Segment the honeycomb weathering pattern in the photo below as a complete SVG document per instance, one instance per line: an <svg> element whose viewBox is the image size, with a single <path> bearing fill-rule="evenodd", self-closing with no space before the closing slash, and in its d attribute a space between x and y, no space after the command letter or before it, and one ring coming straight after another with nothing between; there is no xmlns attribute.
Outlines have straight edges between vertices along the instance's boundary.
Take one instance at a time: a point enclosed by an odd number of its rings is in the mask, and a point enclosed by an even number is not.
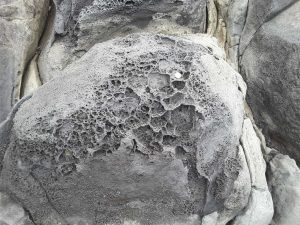
<svg viewBox="0 0 300 225"><path fill-rule="evenodd" d="M114 37L123 36L127 34L138 32L146 29L152 22L165 21L169 24L175 24L180 27L184 27L189 28L193 33L205 32L206 26L206 0L93 0L62 0L55 0L57 7L57 15L55 25L55 29L57 34L61 35L63 40L70 38L72 44L76 45L76 50L87 50L96 43L111 39ZM166 26L161 24L159 26Z"/></svg>
<svg viewBox="0 0 300 225"><path fill-rule="evenodd" d="M44 221L68 221L73 224L81 220L87 224L122 224L124 220L135 221L141 224L198 224L200 219L204 215L224 208L224 202L232 192L232 187L240 168L237 152L243 119L243 97L237 86L235 74L221 59L216 59L212 53L203 46L187 39L161 35L135 34L96 45L78 61L65 69L63 75L44 85L28 100L21 106L14 119L14 125L11 132L11 142L6 154L0 181L0 190L8 192L20 201L38 224L48 224ZM210 69L215 66L220 69L216 73Z"/></svg>
<svg viewBox="0 0 300 225"><path fill-rule="evenodd" d="M44 36L41 42L41 53L38 60L39 74L43 84L54 78L58 73L80 57L96 44L119 37L123 37L130 34L144 32L169 34L206 33L206 0L105 0L53 0L54 4L49 17L46 30L49 31Z"/></svg>

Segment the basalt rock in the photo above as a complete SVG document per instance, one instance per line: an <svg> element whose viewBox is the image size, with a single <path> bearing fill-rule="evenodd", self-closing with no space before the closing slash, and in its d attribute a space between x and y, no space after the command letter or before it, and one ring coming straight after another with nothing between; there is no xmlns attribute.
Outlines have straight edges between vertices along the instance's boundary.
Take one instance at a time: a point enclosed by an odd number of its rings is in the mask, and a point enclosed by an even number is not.
<svg viewBox="0 0 300 225"><path fill-rule="evenodd" d="M162 35L136 34L95 45L78 61L64 69L61 75L39 88L30 99L26 100L20 107L13 118L13 125L9 131L10 137L6 150L0 181L0 191L13 196L27 211L35 224L141 224L198 224L205 215L226 211L226 221L230 221L246 207L251 185L244 155L239 145L239 140L242 133L244 97L239 76L225 61L215 55L207 48L189 39Z"/></svg>

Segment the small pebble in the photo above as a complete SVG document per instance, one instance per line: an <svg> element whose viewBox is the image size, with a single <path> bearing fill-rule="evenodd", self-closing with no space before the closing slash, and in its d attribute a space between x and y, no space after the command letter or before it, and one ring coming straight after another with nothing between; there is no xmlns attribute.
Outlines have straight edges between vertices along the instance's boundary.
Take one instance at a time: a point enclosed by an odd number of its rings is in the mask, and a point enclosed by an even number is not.
<svg viewBox="0 0 300 225"><path fill-rule="evenodd" d="M179 79L182 78L182 74L179 72L177 70L174 74L175 78Z"/></svg>

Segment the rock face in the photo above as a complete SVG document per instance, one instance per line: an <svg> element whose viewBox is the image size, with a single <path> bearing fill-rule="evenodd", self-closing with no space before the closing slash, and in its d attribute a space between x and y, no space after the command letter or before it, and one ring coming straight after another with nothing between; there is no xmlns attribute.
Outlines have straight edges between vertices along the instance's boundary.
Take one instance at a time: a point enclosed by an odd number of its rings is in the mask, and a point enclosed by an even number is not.
<svg viewBox="0 0 300 225"><path fill-rule="evenodd" d="M55 0L52 13L49 19L48 29L48 34L45 38L43 51L39 60L39 66L43 83L47 82L53 78L57 73L71 63L79 58L95 44L104 41L129 34L143 31L159 33L168 33L172 34L179 33L194 33L205 32L206 26L206 0L187 0L183 1L171 0L118 0L114 1L110 0Z"/></svg>
<svg viewBox="0 0 300 225"><path fill-rule="evenodd" d="M287 156L282 155L277 153L269 163L268 170L268 181L272 195L274 203L275 209L275 214L273 220L275 225L282 225L299 224L300 198L300 170L297 166L294 160Z"/></svg>
<svg viewBox="0 0 300 225"><path fill-rule="evenodd" d="M46 84L36 91L31 98L23 103L14 117L9 146L7 147L0 179L0 190L14 195L30 213L35 224L91 224L199 224L202 216L227 210L225 221L229 221L245 207L250 193L246 191L251 186L243 154L238 147L243 125L243 94L239 91L238 76L223 60L213 55L209 49L188 39L161 35L137 34L96 45L76 63L72 64L63 71L63 75Z"/></svg>
<svg viewBox="0 0 300 225"><path fill-rule="evenodd" d="M43 30L44 24L48 10L48 0L29 0L25 1L21 0L1 0L0 5L0 26L1 30L0 37L0 103L0 122L4 120L9 113L16 101L20 96L21 83L22 77L25 72L27 64L35 54L39 39Z"/></svg>
<svg viewBox="0 0 300 225"><path fill-rule="evenodd" d="M227 61L232 67L238 71L239 65L239 46L242 33L245 25L248 6L248 0L210 0L208 6L208 25L207 32L212 35L216 37L219 41L220 45L225 48L226 53L227 57Z"/></svg>
<svg viewBox="0 0 300 225"><path fill-rule="evenodd" d="M235 218L233 225L249 225L254 224L265 225L269 225L272 219L274 211L273 208L273 203L271 193L269 192L265 174L266 170L266 164L263 157L261 149L261 143L254 130L250 119L245 119L243 129L243 134L241 138L242 147L245 153L246 158L250 174L251 184L251 193L248 204L243 213Z"/></svg>
<svg viewBox="0 0 300 225"><path fill-rule="evenodd" d="M271 21L283 12L290 7L295 3L299 0L287 0L283 1L277 0L269 0L265 1L253 0L249 0L248 7L245 24L241 37L239 51L242 56L248 47L251 42L253 42L252 39L256 36L258 31L263 30L262 26L266 23ZM289 16L293 17L291 21L297 21L297 15L291 14ZM289 29L291 24L287 24L285 29Z"/></svg>
<svg viewBox="0 0 300 225"><path fill-rule="evenodd" d="M242 36L240 48L241 58L241 70L246 82L248 86L248 95L247 100L253 111L254 117L269 141L268 144L283 152L288 154L300 162L300 77L299 69L300 63L300 39L299 37L300 27L298 22L300 18L300 1L291 5L294 1L271 1L267 6L265 2L257 1L249 4L249 11L245 28ZM256 15L262 15L258 22ZM286 21L292 21L287 24Z"/></svg>
<svg viewBox="0 0 300 225"><path fill-rule="evenodd" d="M268 144L284 153L288 154L300 163L300 113L299 52L300 40L299 36L300 28L299 23L294 21L299 21L300 2L296 0L278 1L280 0L270 0L266 1L254 0L237 1L235 0L211 0L209 6L208 32L217 37L220 43L225 47L228 61L235 69L240 71L244 78L248 86L247 101L251 108L257 125L262 129L267 138ZM287 24L286 21L292 21Z"/></svg>

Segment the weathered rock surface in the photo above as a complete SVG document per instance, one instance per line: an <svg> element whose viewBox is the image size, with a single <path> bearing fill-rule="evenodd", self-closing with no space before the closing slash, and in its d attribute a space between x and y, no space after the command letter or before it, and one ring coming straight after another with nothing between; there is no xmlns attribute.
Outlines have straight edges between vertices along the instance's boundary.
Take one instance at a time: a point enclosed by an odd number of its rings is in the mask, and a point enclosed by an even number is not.
<svg viewBox="0 0 300 225"><path fill-rule="evenodd" d="M252 2L249 7L247 21L241 41L240 52L242 54L241 61L241 71L248 86L248 95L247 100L253 112L254 117L257 122L258 126L262 128L267 138L268 144L283 152L288 154L300 163L300 75L299 71L300 63L300 26L298 22L300 18L300 2L294 3L292 6L288 7L292 1L273 1L266 6L264 1L257 1L257 3ZM257 14L262 16L257 18ZM252 32L250 27L253 27Z"/></svg>
<svg viewBox="0 0 300 225"><path fill-rule="evenodd" d="M244 152L243 147L239 146L238 156L240 161L241 168L238 176L234 183L233 190L231 195L225 202L223 211L215 212L206 216L202 220L202 225L226 225L236 214L236 212L240 210L241 206L245 207L248 205L249 197L251 193L251 179L247 162Z"/></svg>
<svg viewBox="0 0 300 225"><path fill-rule="evenodd" d="M22 76L25 72L27 64L35 54L39 39L42 33L44 24L48 10L48 0L29 0L25 1L21 0L1 0L0 5L0 30L1 28L0 37L0 122L4 120L9 113L18 98L19 100Z"/></svg>
<svg viewBox="0 0 300 225"><path fill-rule="evenodd" d="M287 156L277 153L268 164L268 183L270 187L274 203L275 212L273 220L275 225L289 225L294 224L296 225L300 223L299 219L300 205L300 170L297 166L294 160Z"/></svg>
<svg viewBox="0 0 300 225"><path fill-rule="evenodd" d="M229 221L243 209L248 201L250 182L244 156L238 147L243 125L243 95L238 84L240 80L237 73L221 59L212 54L210 50L188 39L161 35L137 34L96 45L77 62L67 67L62 75L38 89L31 98L21 105L13 120L13 126L10 131L11 138L6 152L0 179L0 191L8 192L17 198L31 215L32 220L37 224L76 224L80 221L85 224L199 224L202 216L216 212L228 211L227 218L222 219Z"/></svg>
<svg viewBox="0 0 300 225"><path fill-rule="evenodd" d="M49 7L48 0L1 0L0 8L0 72L0 225L122 225L271 225L298 225L300 206L300 171L295 161L266 146L275 147L300 161L300 85L299 81L300 43L300 2L296 0L208 0L115 0L52 0L46 27L42 35L44 24ZM246 86L242 78L225 62L224 58L237 70L241 70L249 86L248 98L253 114L244 99L246 95ZM217 37L227 56L208 35L200 35L201 31ZM267 144L259 128L250 122L255 120L267 136ZM16 100L27 95L17 104L8 115ZM41 84L45 85L31 95Z"/></svg>
<svg viewBox="0 0 300 225"><path fill-rule="evenodd" d="M183 33L204 33L206 28L206 0L187 0L183 1L173 0L118 0L114 1L108 0L76 0L72 1L68 0L55 0L53 10L49 20L48 29L48 34L44 41L44 47L39 61L39 65L41 76L43 83L47 82L53 78L57 73L71 63L79 58L95 44L101 42L117 37L124 36L128 34L144 31L149 32L170 34Z"/></svg>
<svg viewBox="0 0 300 225"><path fill-rule="evenodd" d="M272 219L274 212L272 197L268 187L265 173L266 171L266 163L263 158L260 141L256 134L250 119L244 119L243 132L240 141L242 146L239 146L239 155L242 166L238 177L235 182L237 186L236 191L233 191L235 200L231 202L235 203L239 202L241 205L245 205L243 211L234 218L230 216L233 211L234 213L234 204L229 204L225 205L225 210L206 215L202 220L202 225L224 225L228 224L237 225L269 225ZM229 222L228 218L233 218ZM250 196L249 198L245 198L245 196Z"/></svg>

